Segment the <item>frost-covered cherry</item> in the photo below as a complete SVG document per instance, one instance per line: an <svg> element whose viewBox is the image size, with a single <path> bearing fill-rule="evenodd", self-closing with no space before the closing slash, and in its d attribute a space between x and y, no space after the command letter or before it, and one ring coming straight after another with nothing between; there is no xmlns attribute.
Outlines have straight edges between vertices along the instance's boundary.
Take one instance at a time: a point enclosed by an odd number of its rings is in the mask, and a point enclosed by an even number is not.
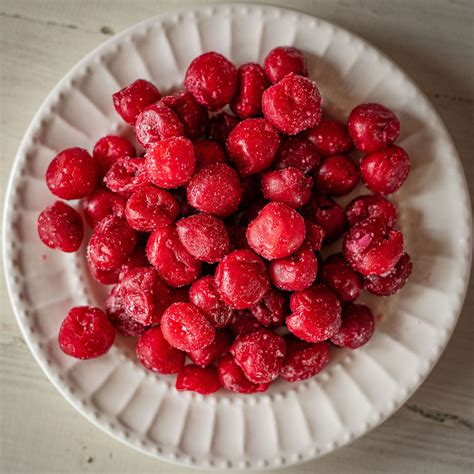
<svg viewBox="0 0 474 474"><path fill-rule="evenodd" d="M105 217L112 215L119 217L123 217L125 211L126 199L120 195L104 188L97 188L94 192L87 196L83 202L83 213L85 220L90 227L93 228Z"/></svg>
<svg viewBox="0 0 474 474"><path fill-rule="evenodd" d="M276 83L283 79L288 73L294 73L303 76L308 76L307 61L302 51L294 47L285 46L281 46L273 49L268 53L264 60L265 73L272 83Z"/></svg>
<svg viewBox="0 0 474 474"><path fill-rule="evenodd" d="M132 143L124 137L112 135L107 135L98 140L93 149L93 157L97 162L99 166L101 176L104 176L113 164L120 159L130 157L136 156L136 152Z"/></svg>
<svg viewBox="0 0 474 474"><path fill-rule="evenodd" d="M350 135L345 125L337 120L322 118L318 125L308 130L305 134L307 138L315 147L320 155L327 156L346 153L353 148L353 143Z"/></svg>
<svg viewBox="0 0 474 474"><path fill-rule="evenodd" d="M225 354L219 361L217 367L218 375L223 387L230 391L240 393L246 394L262 392L266 391L269 387L269 383L258 383L256 384L248 380L241 368L237 364L231 354Z"/></svg>
<svg viewBox="0 0 474 474"><path fill-rule="evenodd" d="M177 375L175 386L178 391L193 391L203 395L207 395L217 392L222 386L215 367L202 367L191 364L182 368Z"/></svg>
<svg viewBox="0 0 474 474"><path fill-rule="evenodd" d="M317 190L322 194L327 196L338 197L348 194L355 188L359 180L359 171L353 160L348 155L332 155L323 159L322 163L318 167L315 174L315 185Z"/></svg>
<svg viewBox="0 0 474 474"><path fill-rule="evenodd" d="M149 180L145 168L145 160L142 158L125 158L119 160L112 165L104 178L104 182L107 188L123 197L128 198L138 189L149 183Z"/></svg>
<svg viewBox="0 0 474 474"><path fill-rule="evenodd" d="M372 336L375 328L375 322L371 311L366 305L350 304L345 306L342 312L342 323L338 332L331 337L331 342L335 345L352 349L356 349L367 343Z"/></svg>
<svg viewBox="0 0 474 474"><path fill-rule="evenodd" d="M347 206L345 212L346 217L350 227L361 221L370 217L379 217L384 221L388 228L393 228L397 220L397 210L395 205L382 196L378 195L365 195L354 198Z"/></svg>
<svg viewBox="0 0 474 474"><path fill-rule="evenodd" d="M217 331L213 342L204 348L188 352L189 357L197 366L206 367L215 361L225 353L228 352L230 345L230 337L229 332L225 329Z"/></svg>
<svg viewBox="0 0 474 474"><path fill-rule="evenodd" d="M320 156L316 148L312 143L312 142L299 136L289 137L282 141L276 158L273 164L275 168L279 169L283 168L292 167L298 168L305 173L308 173L316 169L320 162Z"/></svg>
<svg viewBox="0 0 474 474"><path fill-rule="evenodd" d="M373 275L366 277L364 284L365 287L369 292L378 296L389 296L396 293L403 288L411 273L413 265L410 256L405 252L393 268L387 273L383 275Z"/></svg>
<svg viewBox="0 0 474 474"><path fill-rule="evenodd" d="M321 275L322 281L332 289L341 301L347 302L351 302L357 299L360 295L363 288L363 282L362 278L357 272L352 269L345 259L342 253L337 253L329 256L324 260Z"/></svg>

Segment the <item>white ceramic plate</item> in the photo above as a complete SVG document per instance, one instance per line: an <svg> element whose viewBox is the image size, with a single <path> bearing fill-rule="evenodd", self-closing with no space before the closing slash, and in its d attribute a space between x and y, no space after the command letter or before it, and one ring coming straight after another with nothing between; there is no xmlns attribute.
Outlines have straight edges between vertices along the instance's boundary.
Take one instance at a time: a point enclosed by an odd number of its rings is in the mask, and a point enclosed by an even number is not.
<svg viewBox="0 0 474 474"><path fill-rule="evenodd" d="M389 60L359 38L331 24L303 14L270 6L225 5L199 7L179 13L165 14L136 25L101 45L64 77L41 106L21 144L10 179L5 210L4 255L7 282L14 310L26 341L42 368L57 388L85 417L113 436L134 447L160 459L201 467L232 468L263 468L287 465L320 456L357 438L391 415L415 390L439 358L456 323L466 289L470 264L470 205L464 177L455 148L436 112L415 85ZM80 362L61 354L56 339L59 325L70 306L84 304L102 305L105 294L89 278L82 253L70 255L48 250L37 238L36 221L39 211L55 200L44 183L44 173L52 157L63 148L77 145L91 150L96 140L107 133L124 131L125 127L113 110L111 94L140 76L154 81L163 92L181 85L188 62L206 50L218 50L237 64L262 60L267 52L277 45L295 45L308 53L310 76L316 81L331 113L342 118L359 102L378 101L393 109L402 121L400 142L412 158L412 174L394 198L400 211L399 225L405 233L408 250L414 260L414 272L406 288L394 297L369 302L379 319L374 337L365 347L357 351L335 350L329 368L311 380L294 384L278 381L264 394L241 396L224 392L209 397L175 392L174 378L148 373L137 364L132 351L122 339L104 358Z"/></svg>

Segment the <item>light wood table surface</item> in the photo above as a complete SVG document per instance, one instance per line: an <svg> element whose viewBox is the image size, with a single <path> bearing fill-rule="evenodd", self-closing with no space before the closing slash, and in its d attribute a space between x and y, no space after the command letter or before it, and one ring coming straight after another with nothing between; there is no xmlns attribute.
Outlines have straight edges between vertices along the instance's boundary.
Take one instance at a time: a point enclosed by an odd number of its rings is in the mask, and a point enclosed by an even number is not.
<svg viewBox="0 0 474 474"><path fill-rule="evenodd" d="M473 29L474 3L469 0L384 0L284 1L272 0L274 4L292 7L333 22L364 37L390 56L419 84L437 109L448 128L459 151L472 193L474 186L474 137L473 109L474 87ZM47 94L69 69L87 53L112 35L146 18L168 10L203 2L148 0L61 0L0 0L1 40L1 134L0 187L3 199L9 171L21 139L33 115ZM20 334L6 292L2 273L0 288L0 347L1 369L0 392L0 472L34 473L107 472L113 473L192 472L180 467L160 462L139 453L114 440L96 428L72 408L51 385L34 360ZM292 468L287 472L328 473L465 473L474 471L474 376L473 353L474 329L474 288L471 282L459 323L446 351L429 377L406 405L380 427L352 444L316 461Z"/></svg>

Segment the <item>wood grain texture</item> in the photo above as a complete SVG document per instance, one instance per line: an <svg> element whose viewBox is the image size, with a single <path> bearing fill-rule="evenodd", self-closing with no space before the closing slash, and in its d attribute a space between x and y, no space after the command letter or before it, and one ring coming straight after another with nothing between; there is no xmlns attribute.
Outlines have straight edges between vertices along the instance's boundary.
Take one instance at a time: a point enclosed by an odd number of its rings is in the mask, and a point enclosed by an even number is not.
<svg viewBox="0 0 474 474"><path fill-rule="evenodd" d="M469 1L394 0L284 1L272 0L273 4L292 7L336 23L367 39L391 57L418 83L438 110L457 146L471 190L471 200L474 186L473 137L474 65L473 3ZM0 0L1 51L1 137L0 184L3 196L10 168L22 136L40 103L51 89L73 65L92 49L112 35L143 19L171 9L204 2L193 1L67 0ZM113 440L93 426L73 409L49 383L25 345L14 318L2 279L0 287L0 430L0 471L5 472L31 473L102 472L118 473L185 472L182 468L153 460ZM292 472L314 472L465 473L474 470L473 450L474 440L474 368L472 350L474 335L474 286L471 280L462 315L449 346L429 378L403 408L380 427L354 443L314 462L288 469Z"/></svg>

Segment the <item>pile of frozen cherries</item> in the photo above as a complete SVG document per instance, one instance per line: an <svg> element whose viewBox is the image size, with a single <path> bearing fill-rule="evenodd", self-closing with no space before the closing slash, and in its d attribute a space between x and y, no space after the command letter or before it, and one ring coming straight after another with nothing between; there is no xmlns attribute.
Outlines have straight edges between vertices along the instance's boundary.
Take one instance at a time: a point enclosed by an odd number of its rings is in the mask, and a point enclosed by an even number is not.
<svg viewBox="0 0 474 474"><path fill-rule="evenodd" d="M83 148L69 148L56 155L47 169L46 182L52 193L63 200L83 199L82 214L93 233L87 245L87 263L92 277L102 284L113 285L103 310L88 306L71 308L59 330L59 345L66 354L83 360L100 356L111 348L117 333L137 338L136 357L145 368L160 374L177 374L176 389L209 394L221 388L240 393L264 392L278 376L290 382L311 378L328 364L331 345L355 349L366 343L374 332L374 317L369 307L355 302L363 290L384 297L401 290L413 268L400 231L394 229L398 215L395 206L384 197L398 190L409 174L410 162L405 150L393 144L399 134L400 124L395 114L381 104L367 103L354 107L345 124L323 115L320 92L308 74L304 53L292 47L277 47L266 56L263 67L249 62L238 68L217 52L208 52L193 60L186 73L183 90L164 97L152 83L140 78L112 96L116 111L134 131L140 150L124 137L109 135L98 140L91 155ZM85 236L81 214L61 200L43 210L38 219L38 235L47 246L66 252L78 251ZM373 194L361 195L352 200L345 209L332 199L351 193L360 179ZM342 238L342 251L321 259L320 247Z"/></svg>

